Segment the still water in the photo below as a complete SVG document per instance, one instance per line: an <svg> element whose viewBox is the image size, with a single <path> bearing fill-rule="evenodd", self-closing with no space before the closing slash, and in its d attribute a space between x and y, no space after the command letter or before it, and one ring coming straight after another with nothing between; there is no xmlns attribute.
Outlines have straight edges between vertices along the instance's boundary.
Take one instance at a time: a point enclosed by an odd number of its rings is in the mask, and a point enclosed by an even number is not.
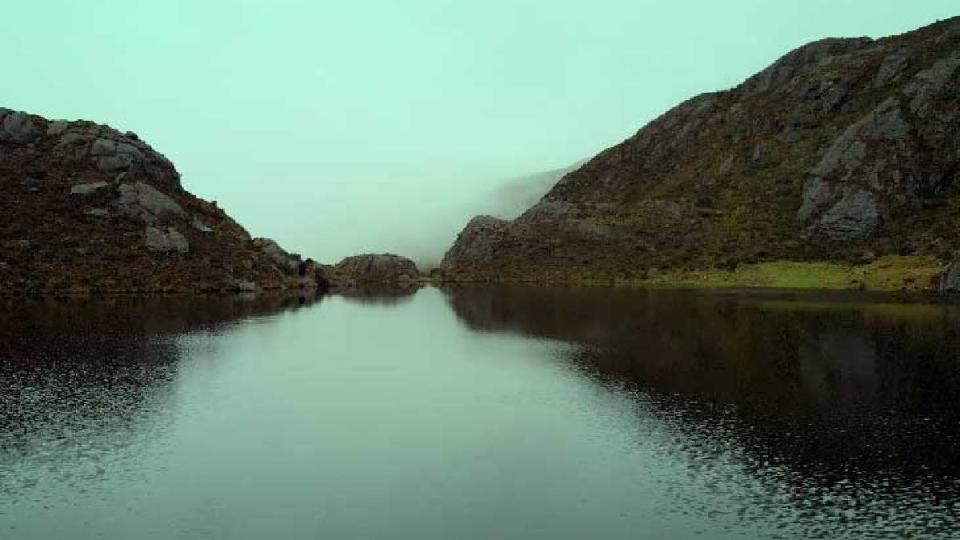
<svg viewBox="0 0 960 540"><path fill-rule="evenodd" d="M960 306L864 296L508 288L424 289L412 294L301 299L128 299L3 303L0 315L0 539L491 539L960 538Z"/></svg>

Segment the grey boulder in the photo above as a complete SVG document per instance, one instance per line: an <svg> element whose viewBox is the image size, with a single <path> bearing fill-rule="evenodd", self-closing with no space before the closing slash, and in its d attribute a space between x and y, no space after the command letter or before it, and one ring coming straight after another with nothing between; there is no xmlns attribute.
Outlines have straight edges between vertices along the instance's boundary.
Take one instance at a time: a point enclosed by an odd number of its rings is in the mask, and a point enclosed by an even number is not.
<svg viewBox="0 0 960 540"><path fill-rule="evenodd" d="M116 203L118 212L130 219L151 225L168 220L185 218L187 214L175 200L150 185L143 182L121 184L118 189L119 197Z"/></svg>
<svg viewBox="0 0 960 540"><path fill-rule="evenodd" d="M183 254L189 252L189 243L187 239L173 227L168 227L164 229L150 226L145 229L145 244L147 249L152 252L166 253L175 252Z"/></svg>
<svg viewBox="0 0 960 540"><path fill-rule="evenodd" d="M42 132L35 117L26 113L17 111L13 112L11 111L4 115L0 124L0 141L12 141L22 143L29 142L40 136Z"/></svg>
<svg viewBox="0 0 960 540"><path fill-rule="evenodd" d="M72 185L70 193L72 195L83 196L87 196L96 194L110 185L107 182L100 181L96 182L84 183Z"/></svg>
<svg viewBox="0 0 960 540"><path fill-rule="evenodd" d="M192 220L191 226L196 230L203 233L207 234L212 233L212 228L207 225L201 220L197 217L194 217L193 222Z"/></svg>

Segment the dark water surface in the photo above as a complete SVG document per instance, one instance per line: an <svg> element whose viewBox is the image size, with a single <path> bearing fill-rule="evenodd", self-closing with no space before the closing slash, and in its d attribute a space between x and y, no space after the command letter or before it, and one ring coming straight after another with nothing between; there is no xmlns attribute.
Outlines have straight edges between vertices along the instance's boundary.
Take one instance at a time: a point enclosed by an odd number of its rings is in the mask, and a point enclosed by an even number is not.
<svg viewBox="0 0 960 540"><path fill-rule="evenodd" d="M960 305L899 301L887 297L509 288L465 288L394 296L330 297L320 301L261 299L128 299L0 304L0 539L413 539L960 538Z"/></svg>

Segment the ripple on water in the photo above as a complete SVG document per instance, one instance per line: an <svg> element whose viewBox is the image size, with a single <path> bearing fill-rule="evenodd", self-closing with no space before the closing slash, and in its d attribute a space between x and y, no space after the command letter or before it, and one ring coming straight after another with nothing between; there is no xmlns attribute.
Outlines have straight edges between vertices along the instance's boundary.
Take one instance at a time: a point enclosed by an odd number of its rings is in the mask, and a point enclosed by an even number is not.
<svg viewBox="0 0 960 540"><path fill-rule="evenodd" d="M703 538L956 538L960 525L960 361L960 318L954 308L933 306L913 309L865 304L814 305L726 296L494 290L451 294L445 306L420 295L398 302L337 302L311 320L277 316L231 327L223 342L242 337L240 348L280 335L313 346L318 325L328 325L334 354L295 364L297 373L344 400L324 404L343 407L368 405L330 382L417 394L416 407L442 401L452 411L486 412L508 409L520 418L515 425L494 414L483 419L509 423L503 434L473 418L444 418L439 410L413 424L431 447L412 435L405 451L429 452L425 467L451 453L474 458L448 461L497 475L490 452L517 452L503 457L517 477L534 473L544 485L570 489L581 503L575 509L511 476L513 490L542 496L544 517L567 510L569 522L603 519L704 525ZM194 402L181 403L185 371L209 360L208 341L198 334L218 325L191 306L118 318L114 307L66 316L62 309L40 319L0 320L0 517L27 514L38 531L45 516L72 516L65 508L97 509L90 499L137 522L152 512L150 489L173 489L182 476L164 477L167 432L191 414L207 421L182 432L203 439L224 417L202 415L205 406L221 407L204 380L193 380ZM354 444L369 445L367 456L392 451L406 418L374 395L363 418L373 423L387 415L381 432L345 429L338 414L312 409L309 383L299 395L263 392L266 404L325 423L324 441L350 456L328 453L327 458L355 465ZM385 352L369 345L368 313L378 315L376 325L403 324L402 335L413 331L447 343L444 361L423 362L423 344L401 339L411 350L390 350L391 357L366 363L352 351ZM521 520L523 514L486 496L498 489L464 469L437 475L430 486L430 504L455 506L464 485L476 490L474 501ZM293 428L269 432L284 436L276 449L296 463L292 474L313 474L312 479L341 480L311 458L317 450ZM230 500L215 486L204 486L213 500L208 513L179 525L186 538L231 527ZM244 375L290 382L276 358L255 358L251 352ZM216 480L243 474L212 452L199 455ZM192 377L230 377L237 358L217 358L223 370L191 370ZM305 529L337 518L335 505L301 518ZM549 443L582 444L554 462L548 458ZM356 499L335 499L358 503L380 495L342 483ZM592 492L578 493L588 476L622 473L624 477L589 483ZM429 419L446 422L459 438L433 433ZM448 305L466 328L441 326ZM504 436L482 454L465 444L484 444L491 433ZM104 526L103 516L83 515L89 532ZM657 495L651 516L645 502L617 498ZM274 449L244 433L240 440L256 449ZM458 378L456 369L493 378L489 380ZM379 509L387 514L407 501L389 500ZM559 425L527 425L524 419L546 419ZM523 384L501 380L509 375L524 377ZM250 416L257 408L232 402ZM389 487L414 499L405 485ZM436 381L424 380L438 370L447 370ZM557 385L555 378L568 376L574 383ZM170 482L151 487L147 477ZM416 316L392 318L400 309ZM386 466L380 472L414 471ZM485 383L492 389L470 393ZM551 483L566 473L573 479ZM229 417L240 427L246 418ZM119 485L126 500L114 497ZM629 524L612 530L630 533ZM314 496L312 484L301 494Z"/></svg>

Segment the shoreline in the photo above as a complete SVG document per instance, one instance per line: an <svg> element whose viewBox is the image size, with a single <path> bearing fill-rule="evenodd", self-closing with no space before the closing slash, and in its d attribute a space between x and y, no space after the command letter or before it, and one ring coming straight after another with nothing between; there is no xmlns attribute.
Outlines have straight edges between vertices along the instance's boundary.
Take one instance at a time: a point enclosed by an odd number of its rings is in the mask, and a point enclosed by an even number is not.
<svg viewBox="0 0 960 540"><path fill-rule="evenodd" d="M747 292L797 292L906 294L919 297L946 297L939 290L939 281L947 264L938 259L926 256L886 256L864 264L854 264L825 261L769 261L739 266L735 269L651 269L636 277L532 272L525 276L510 274L492 277L486 274L445 275L435 269L415 279L394 283L366 283L353 286L307 287L275 287L252 290L216 289L212 290L136 289L121 290L71 289L52 291L0 290L0 300L22 298L173 297L296 296L326 296L359 291L379 291L413 290L428 286L442 287L463 285L606 288L641 290L689 290Z"/></svg>
<svg viewBox="0 0 960 540"><path fill-rule="evenodd" d="M531 274L528 278L475 276L468 275L429 277L427 282L445 284L466 284L470 283L594 286L637 289L717 289L824 291L841 291L928 294L939 295L939 281L947 266L945 262L930 256L885 256L864 264L854 264L826 261L790 261L780 260L741 265L732 270L715 268L701 269L679 269L647 270L634 277L595 275Z"/></svg>

